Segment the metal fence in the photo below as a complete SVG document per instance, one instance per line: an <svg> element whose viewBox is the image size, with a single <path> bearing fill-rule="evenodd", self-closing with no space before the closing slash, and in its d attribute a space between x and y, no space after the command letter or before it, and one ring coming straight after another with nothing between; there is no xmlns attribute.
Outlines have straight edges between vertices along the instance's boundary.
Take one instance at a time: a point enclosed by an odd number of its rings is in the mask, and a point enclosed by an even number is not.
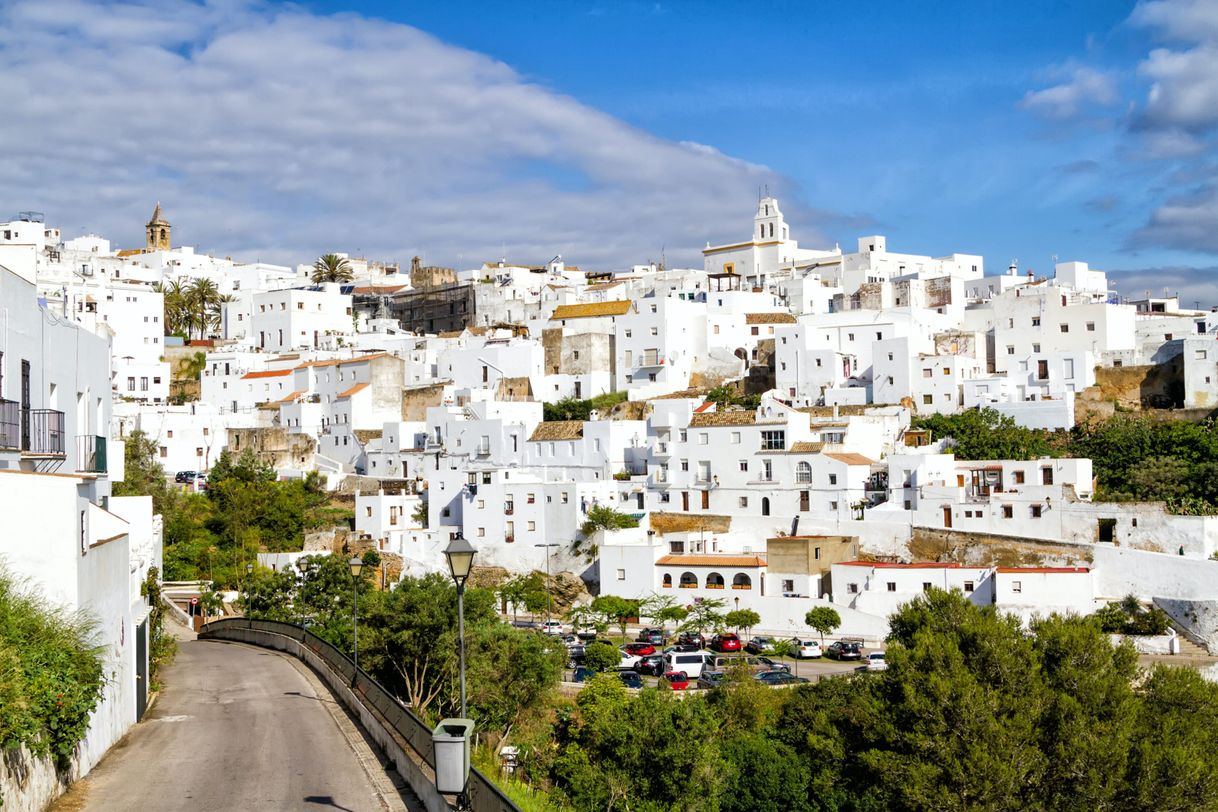
<svg viewBox="0 0 1218 812"><path fill-rule="evenodd" d="M226 638L225 632L247 630L279 635L298 641L322 661L347 684L352 684L352 676L355 672L354 692L365 705L375 708L380 715L410 746L416 755L434 768L432 729L412 711L361 669L357 671L352 660L334 646L298 625L274 621L227 618L205 624L201 637ZM471 766L467 793L469 808L475 812L519 812L519 808L482 772Z"/></svg>

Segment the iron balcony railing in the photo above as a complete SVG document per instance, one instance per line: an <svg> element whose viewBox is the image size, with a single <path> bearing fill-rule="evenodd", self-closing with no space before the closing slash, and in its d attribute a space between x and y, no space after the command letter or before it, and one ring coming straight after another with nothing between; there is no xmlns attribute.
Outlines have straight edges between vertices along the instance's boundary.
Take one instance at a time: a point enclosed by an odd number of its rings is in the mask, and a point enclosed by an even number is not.
<svg viewBox="0 0 1218 812"><path fill-rule="evenodd" d="M20 403L0 398L0 450L20 450L21 446L22 427Z"/></svg>
<svg viewBox="0 0 1218 812"><path fill-rule="evenodd" d="M61 457L65 456L65 424L63 412L50 409L21 409L21 451L38 456L52 456Z"/></svg>
<svg viewBox="0 0 1218 812"><path fill-rule="evenodd" d="M86 435L77 437L77 471L91 473L104 473L108 472L107 447L107 437L92 435Z"/></svg>

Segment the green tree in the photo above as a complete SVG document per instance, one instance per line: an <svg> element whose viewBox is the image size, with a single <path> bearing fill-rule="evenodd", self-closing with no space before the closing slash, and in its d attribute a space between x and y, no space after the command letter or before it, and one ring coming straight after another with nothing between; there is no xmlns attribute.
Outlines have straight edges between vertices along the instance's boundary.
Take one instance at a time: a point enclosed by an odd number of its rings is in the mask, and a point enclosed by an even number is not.
<svg viewBox="0 0 1218 812"><path fill-rule="evenodd" d="M720 812L752 812L756 810L810 810L814 808L808 796L810 778L808 766L790 747L761 733L751 732L728 737L723 741L722 754L727 764L726 779L721 796Z"/></svg>
<svg viewBox="0 0 1218 812"><path fill-rule="evenodd" d="M826 606L818 606L808 611L805 615L805 624L812 629L820 634L822 645L825 637L841 626L841 618L836 609Z"/></svg>
<svg viewBox="0 0 1218 812"><path fill-rule="evenodd" d="M330 253L321 256L314 262L311 280L314 284L331 283L345 283L353 281L353 271L349 260L336 254Z"/></svg>
<svg viewBox="0 0 1218 812"><path fill-rule="evenodd" d="M761 617L756 611L749 609L732 610L726 614L724 618L724 623L726 626L734 629L739 633L744 629L747 634L754 627L761 622Z"/></svg>
<svg viewBox="0 0 1218 812"><path fill-rule="evenodd" d="M602 672L616 669L621 662L621 655L617 648L608 643L598 641L586 645L583 664L594 672Z"/></svg>
<svg viewBox="0 0 1218 812"><path fill-rule="evenodd" d="M1011 417L1003 415L991 408L966 410L954 415L935 414L914 419L912 425L916 428L929 429L936 438L950 438L954 444L952 451L960 460L982 460L1001 459L1024 460L1055 455L1055 449L1048 432L1021 427Z"/></svg>
<svg viewBox="0 0 1218 812"><path fill-rule="evenodd" d="M115 496L153 496L153 512L163 512L164 507L169 490L164 469L157 461L158 449L156 443L141 430L136 429L125 439L124 458L124 480L114 483L112 490Z"/></svg>
<svg viewBox="0 0 1218 812"><path fill-rule="evenodd" d="M630 620L639 616L640 612L641 601L634 599L628 599L611 595L600 595L591 602L591 610L601 615L609 622L617 624L622 637L626 637L626 628Z"/></svg>
<svg viewBox="0 0 1218 812"><path fill-rule="evenodd" d="M709 630L717 630L723 627L724 621L724 616L721 611L726 603L721 599L706 599L694 603L690 609L685 622L681 628L690 631L695 631L702 635Z"/></svg>
<svg viewBox="0 0 1218 812"><path fill-rule="evenodd" d="M638 526L638 520L628 514L622 513L607 505L593 505L587 510L586 519L580 527L580 538L577 538L572 550L580 553L583 543L599 530L610 531L621 529L633 528ZM590 554L596 554L595 545L586 550Z"/></svg>

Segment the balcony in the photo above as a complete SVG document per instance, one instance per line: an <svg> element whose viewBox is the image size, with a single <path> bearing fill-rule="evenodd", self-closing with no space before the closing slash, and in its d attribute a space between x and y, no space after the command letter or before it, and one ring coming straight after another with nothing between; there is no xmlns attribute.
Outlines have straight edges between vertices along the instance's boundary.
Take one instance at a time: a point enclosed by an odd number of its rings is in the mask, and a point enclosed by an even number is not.
<svg viewBox="0 0 1218 812"><path fill-rule="evenodd" d="M104 436L85 435L77 437L77 471L91 473L106 473L108 469L107 462L107 440Z"/></svg>
<svg viewBox="0 0 1218 812"><path fill-rule="evenodd" d="M657 442L654 447L653 454L658 457L666 457L671 455L670 446L668 442Z"/></svg>
<svg viewBox="0 0 1218 812"><path fill-rule="evenodd" d="M636 360L636 368L651 368L663 366L665 363L665 359L658 350L648 350L640 354Z"/></svg>
<svg viewBox="0 0 1218 812"><path fill-rule="evenodd" d="M15 401L0 399L0 450L17 451L21 449L21 423L20 404Z"/></svg>
<svg viewBox="0 0 1218 812"><path fill-rule="evenodd" d="M50 409L20 409L20 449L25 456L65 458L64 412Z"/></svg>

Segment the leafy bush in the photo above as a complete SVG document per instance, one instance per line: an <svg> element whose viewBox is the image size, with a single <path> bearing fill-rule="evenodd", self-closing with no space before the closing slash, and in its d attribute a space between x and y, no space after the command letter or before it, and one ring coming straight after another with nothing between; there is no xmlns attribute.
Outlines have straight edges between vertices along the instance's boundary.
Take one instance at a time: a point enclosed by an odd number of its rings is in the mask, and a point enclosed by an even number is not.
<svg viewBox="0 0 1218 812"><path fill-rule="evenodd" d="M1166 633L1170 624L1167 614L1156 606L1145 610L1135 596L1128 596L1120 602L1111 602L1094 614L1092 618L1105 633L1132 635L1161 635Z"/></svg>
<svg viewBox="0 0 1218 812"><path fill-rule="evenodd" d="M586 667L595 672L605 672L616 668L621 662L621 654L616 648L608 643L597 641L586 646L583 663Z"/></svg>
<svg viewBox="0 0 1218 812"><path fill-rule="evenodd" d="M0 751L25 745L36 755L51 755L61 770L69 765L77 746L87 731L91 714L96 707L106 682L103 669L103 649L92 644L94 626L92 620L81 614L73 615L52 607L44 600L18 588L12 578L0 571Z"/></svg>

